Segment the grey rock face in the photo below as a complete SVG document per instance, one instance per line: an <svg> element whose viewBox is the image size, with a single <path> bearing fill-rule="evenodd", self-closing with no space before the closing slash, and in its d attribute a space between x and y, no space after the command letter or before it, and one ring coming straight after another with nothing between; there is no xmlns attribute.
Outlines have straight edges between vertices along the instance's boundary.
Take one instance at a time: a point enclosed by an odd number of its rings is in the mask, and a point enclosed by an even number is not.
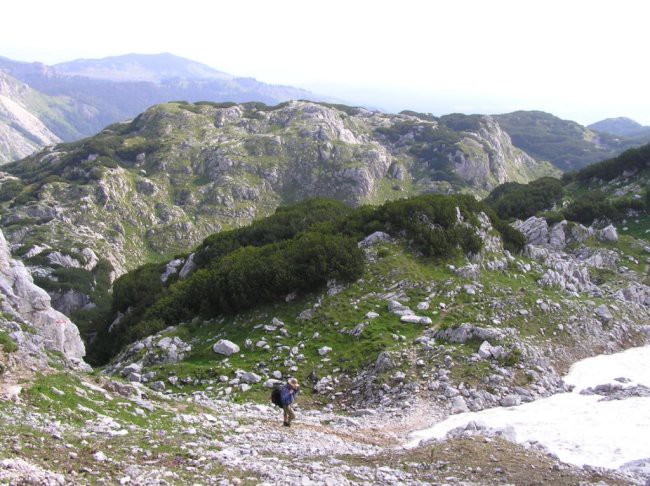
<svg viewBox="0 0 650 486"><path fill-rule="evenodd" d="M533 216L522 222L518 222L514 224L515 229L519 230L526 238L528 244L539 246L543 246L548 244L548 225L545 219Z"/></svg>
<svg viewBox="0 0 650 486"><path fill-rule="evenodd" d="M91 301L89 296L71 289L65 292L55 292L50 294L52 305L55 309L64 314L69 315L75 311L91 305Z"/></svg>
<svg viewBox="0 0 650 486"><path fill-rule="evenodd" d="M85 348L77 327L64 315L51 307L51 299L47 292L35 285L28 271L22 263L12 259L4 235L0 231L0 294L3 298L1 305L3 311L17 314L33 325L37 332L44 340L47 347L51 349L62 353L69 358L82 358L85 354Z"/></svg>
<svg viewBox="0 0 650 486"><path fill-rule="evenodd" d="M169 278L172 275L176 274L183 263L183 260L179 259L175 259L166 264L165 270L161 276L161 282L166 283Z"/></svg>
<svg viewBox="0 0 650 486"><path fill-rule="evenodd" d="M650 287L640 283L632 284L625 288L619 290L613 295L617 299L623 301L636 303L643 306L650 307Z"/></svg>

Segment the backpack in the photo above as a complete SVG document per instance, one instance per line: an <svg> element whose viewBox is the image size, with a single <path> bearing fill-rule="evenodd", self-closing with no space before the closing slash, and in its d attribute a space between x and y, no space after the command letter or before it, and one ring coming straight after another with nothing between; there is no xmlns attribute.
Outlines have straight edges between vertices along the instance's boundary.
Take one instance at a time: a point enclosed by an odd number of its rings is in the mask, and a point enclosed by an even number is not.
<svg viewBox="0 0 650 486"><path fill-rule="evenodd" d="M282 407L282 396L280 387L276 387L272 390L271 397L271 402L275 405L279 407Z"/></svg>

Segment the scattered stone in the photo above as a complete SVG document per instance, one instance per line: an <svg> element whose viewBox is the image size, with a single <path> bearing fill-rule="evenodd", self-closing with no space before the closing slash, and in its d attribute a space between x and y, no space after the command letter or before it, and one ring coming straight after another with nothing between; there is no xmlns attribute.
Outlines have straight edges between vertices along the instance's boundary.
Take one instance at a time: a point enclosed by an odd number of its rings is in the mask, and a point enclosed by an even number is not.
<svg viewBox="0 0 650 486"><path fill-rule="evenodd" d="M326 355L332 351L332 348L327 346L325 346L318 349L318 352L320 356L324 356Z"/></svg>
<svg viewBox="0 0 650 486"><path fill-rule="evenodd" d="M106 455L101 451L98 451L94 453L92 457L97 462L106 462L108 459Z"/></svg>

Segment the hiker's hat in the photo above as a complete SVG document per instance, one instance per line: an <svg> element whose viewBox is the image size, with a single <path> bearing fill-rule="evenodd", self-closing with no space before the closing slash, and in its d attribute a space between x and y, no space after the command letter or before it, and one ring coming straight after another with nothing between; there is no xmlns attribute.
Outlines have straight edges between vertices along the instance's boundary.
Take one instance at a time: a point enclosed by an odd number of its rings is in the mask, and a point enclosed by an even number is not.
<svg viewBox="0 0 650 486"><path fill-rule="evenodd" d="M298 389L299 388L299 384L297 380L294 378L292 378L288 380L288 384L294 389Z"/></svg>

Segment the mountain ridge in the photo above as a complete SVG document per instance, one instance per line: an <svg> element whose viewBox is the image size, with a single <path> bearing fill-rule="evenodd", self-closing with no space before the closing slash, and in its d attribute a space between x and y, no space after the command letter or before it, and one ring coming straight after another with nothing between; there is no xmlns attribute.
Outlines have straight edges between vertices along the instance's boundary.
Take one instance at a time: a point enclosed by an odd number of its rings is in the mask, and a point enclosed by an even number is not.
<svg viewBox="0 0 650 486"><path fill-rule="evenodd" d="M170 78L187 79L205 79L232 80L236 77L201 63L169 53L149 54L130 53L123 55L113 56L97 59L79 59L55 64L51 67L59 74L117 81L139 81L160 82Z"/></svg>
<svg viewBox="0 0 650 486"><path fill-rule="evenodd" d="M173 255L202 240L207 234L241 226L273 212L277 206L316 196L329 197L354 205L379 202L427 192L449 193L462 191L484 194L492 187L509 180L527 181L542 175L560 174L548 164L537 162L512 145L507 135L490 116L474 120L473 130L455 131L443 123L408 115L392 115L302 101L294 101L271 107L260 104L171 103L154 106L128 123L114 124L95 136L81 141L48 148L29 158L6 165L0 188L2 226L10 243L42 277L38 282L50 290L57 308L86 308L97 288L107 288L114 278L137 265ZM87 272L84 250L100 255L103 263Z"/></svg>

